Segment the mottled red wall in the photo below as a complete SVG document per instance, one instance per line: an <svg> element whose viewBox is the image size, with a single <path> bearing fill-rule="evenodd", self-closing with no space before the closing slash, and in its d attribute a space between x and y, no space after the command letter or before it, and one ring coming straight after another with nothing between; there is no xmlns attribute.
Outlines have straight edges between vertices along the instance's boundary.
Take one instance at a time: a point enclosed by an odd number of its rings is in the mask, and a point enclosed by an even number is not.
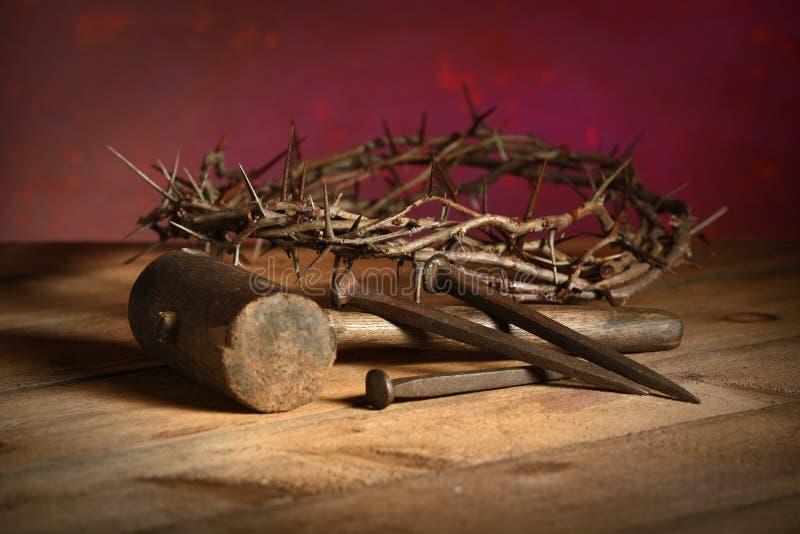
<svg viewBox="0 0 800 534"><path fill-rule="evenodd" d="M689 180L692 185L681 193L702 217L726 203L732 211L707 232L714 237L799 237L794 209L798 195L798 22L793 2L700 1L696 2L299 2L295 5L263 2L3 2L2 146L4 163L0 196L0 239L119 239L156 200L153 193L121 166L104 147L113 145L143 167L157 157L170 161L178 147L193 167L224 132L230 137L230 161L257 164L284 146L290 117L308 138L303 153L316 157L380 134L380 118L387 118L394 132L416 129L421 111L428 110L430 133L441 133L466 124L458 85L467 81L482 105L500 104L495 121L581 150L629 142L641 129L647 132L637 151L639 169L651 188L663 193ZM515 194L512 181L492 193L493 209L520 212L526 194Z"/></svg>

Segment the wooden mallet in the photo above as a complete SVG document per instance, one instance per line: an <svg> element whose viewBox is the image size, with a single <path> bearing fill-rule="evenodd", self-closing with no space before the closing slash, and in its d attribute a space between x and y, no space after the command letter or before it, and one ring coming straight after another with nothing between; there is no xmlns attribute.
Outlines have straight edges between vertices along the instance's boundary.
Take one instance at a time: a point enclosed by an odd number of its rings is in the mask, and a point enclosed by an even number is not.
<svg viewBox="0 0 800 534"><path fill-rule="evenodd" d="M465 345L436 335L402 327L370 314L323 309L308 297L282 292L280 287L261 277L196 250L182 249L164 254L145 268L132 287L128 309L129 321L134 337L146 352L161 359L182 373L259 412L287 411L313 401L321 392L338 349L404 347L443 350L469 350ZM582 306L530 306L538 311L622 352L643 352L669 349L679 345L682 334L682 324L678 317L666 311L634 308L611 309ZM453 306L444 308L459 316L536 341L541 341L528 333L498 321L473 308Z"/></svg>

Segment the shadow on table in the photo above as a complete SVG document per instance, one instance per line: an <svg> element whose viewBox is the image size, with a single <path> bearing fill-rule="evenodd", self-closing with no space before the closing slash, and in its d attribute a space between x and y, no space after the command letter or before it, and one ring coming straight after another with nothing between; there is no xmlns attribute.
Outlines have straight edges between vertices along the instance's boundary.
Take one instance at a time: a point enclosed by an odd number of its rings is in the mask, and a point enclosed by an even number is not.
<svg viewBox="0 0 800 534"><path fill-rule="evenodd" d="M0 379L0 395L11 394L47 388L79 386L84 391L95 391L113 401L148 404L152 406L177 407L234 413L254 413L248 409L203 385L182 376L158 360L148 358L132 339L128 342L64 336L42 335L6 331L0 333L0 352L5 376Z"/></svg>

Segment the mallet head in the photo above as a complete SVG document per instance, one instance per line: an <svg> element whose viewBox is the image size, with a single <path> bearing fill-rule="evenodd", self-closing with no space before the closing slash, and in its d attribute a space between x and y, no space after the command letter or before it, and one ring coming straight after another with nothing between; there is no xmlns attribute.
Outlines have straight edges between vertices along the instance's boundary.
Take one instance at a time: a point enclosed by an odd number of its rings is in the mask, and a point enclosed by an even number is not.
<svg viewBox="0 0 800 534"><path fill-rule="evenodd" d="M335 337L326 315L317 304L303 296L283 293L267 280L201 252L184 249L168 253L155 260L140 274L131 291L128 310L129 322L135 338L148 354L162 359L177 370L258 411L273 412L290 410L314 400L321 391L336 354Z"/></svg>

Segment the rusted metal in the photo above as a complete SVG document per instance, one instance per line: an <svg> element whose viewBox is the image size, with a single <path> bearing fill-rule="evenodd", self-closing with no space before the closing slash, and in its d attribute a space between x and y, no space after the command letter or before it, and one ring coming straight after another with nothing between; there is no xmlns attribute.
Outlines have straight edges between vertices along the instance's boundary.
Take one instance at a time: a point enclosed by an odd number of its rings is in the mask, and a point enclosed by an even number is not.
<svg viewBox="0 0 800 534"><path fill-rule="evenodd" d="M419 399L504 388L564 379L564 375L535 366L521 366L516 367L476 371L440 373L392 379L383 370L377 369L370 370L366 376L365 382L366 398L373 408L380 410L385 408L397 399Z"/></svg>
<svg viewBox="0 0 800 534"><path fill-rule="evenodd" d="M495 291L472 276L461 267L450 263L444 255L436 254L427 261L423 270L423 285L427 291L435 293L446 293L470 303L491 315L506 321L548 341L574 355L579 356L603 368L625 377L635 382L671 396L679 400L695 403L701 403L698 398L674 382L643 365L627 357L608 346L597 342L578 332L514 300Z"/></svg>
<svg viewBox="0 0 800 534"><path fill-rule="evenodd" d="M162 311L157 314L156 337L159 343L168 344L172 344L177 343L178 335L178 314L173 311Z"/></svg>
<svg viewBox="0 0 800 534"><path fill-rule="evenodd" d="M447 313L432 307L425 306L370 290L361 286L350 269L335 275L332 291L332 305L338 308L350 303L359 308L394 322L418 328L451 338L493 353L529 363L579 379L596 386L628 393L647 395L648 391L635 383L588 362L583 361L503 332L496 331L473 322Z"/></svg>

